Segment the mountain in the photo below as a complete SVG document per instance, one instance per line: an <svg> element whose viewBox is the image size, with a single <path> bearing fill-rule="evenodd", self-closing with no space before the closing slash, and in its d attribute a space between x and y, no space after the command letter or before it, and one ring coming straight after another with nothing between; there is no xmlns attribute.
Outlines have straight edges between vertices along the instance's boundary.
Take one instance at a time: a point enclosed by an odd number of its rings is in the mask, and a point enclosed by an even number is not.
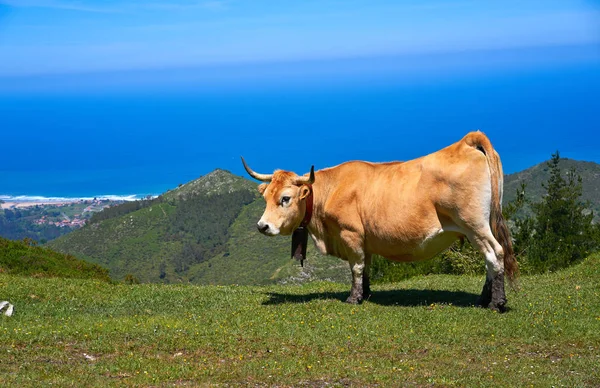
<svg viewBox="0 0 600 388"><path fill-rule="evenodd" d="M526 183L525 195L527 199L537 202L541 199L545 192L542 183L547 181L550 176L550 171L546 161L519 172L505 176L503 202L505 204L515 199L522 182ZM596 221L600 221L600 164L592 162L580 161L565 158L561 158L559 164L563 176L566 176L567 172L573 169L582 177L582 184L583 188L582 197L583 202L589 201L590 205L590 209L594 211Z"/></svg>
<svg viewBox="0 0 600 388"><path fill-rule="evenodd" d="M52 248L69 253L109 268L112 277L118 281L130 274L145 282L190 282L198 284L257 284L302 282L313 279L349 280L348 264L339 259L318 254L314 246L309 243L308 256L303 268L290 257L290 237L269 238L257 233L255 225L264 210L264 201L257 192L257 184L223 170L216 170L211 173L167 192L159 197L137 205L125 204L105 210L84 227L50 242ZM528 183L527 195L537 201L544 192L540 184L548 178L548 168L542 163L524 171L505 176L505 203L513 199L522 179ZM565 160L560 163L566 170L574 166L584 179L584 198L590 198L594 209L600 208L599 185L600 164Z"/></svg>
<svg viewBox="0 0 600 388"><path fill-rule="evenodd" d="M57 277L91 279L97 279L106 281L110 280L107 270L97 265L78 259L74 256L56 252L44 247L36 246L36 244L32 239L21 241L10 240L0 237L0 273L5 273L25 276L44 277Z"/></svg>

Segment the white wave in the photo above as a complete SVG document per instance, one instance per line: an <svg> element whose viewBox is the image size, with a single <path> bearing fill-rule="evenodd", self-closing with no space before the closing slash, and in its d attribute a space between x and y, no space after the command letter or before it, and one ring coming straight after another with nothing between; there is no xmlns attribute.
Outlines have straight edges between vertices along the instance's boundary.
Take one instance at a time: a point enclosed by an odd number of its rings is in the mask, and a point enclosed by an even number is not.
<svg viewBox="0 0 600 388"><path fill-rule="evenodd" d="M88 201L96 199L99 200L122 201L132 201L144 199L149 195L140 195L136 194L126 195L113 195L110 194L106 195L101 195L86 197L50 197L31 195L19 195L15 196L9 195L0 195L0 200L7 202L31 202L50 203L55 202L59 203L64 202L69 202ZM150 195L151 198L156 198L158 195Z"/></svg>

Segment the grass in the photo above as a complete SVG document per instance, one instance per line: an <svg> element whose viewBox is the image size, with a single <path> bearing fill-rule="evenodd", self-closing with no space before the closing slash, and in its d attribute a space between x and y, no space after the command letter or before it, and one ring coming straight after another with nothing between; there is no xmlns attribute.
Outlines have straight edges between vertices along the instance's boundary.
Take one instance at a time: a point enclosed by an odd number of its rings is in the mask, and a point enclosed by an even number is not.
<svg viewBox="0 0 600 388"><path fill-rule="evenodd" d="M0 274L0 300L8 299L16 306L13 317L0 316L0 386L122 386L234 385L321 386L330 385L379 386L596 386L600 385L600 255L595 255L578 266L553 274L521 278L521 291L508 293L510 312L503 314L473 307L484 279L465 276L431 276L415 278L399 283L375 286L372 298L360 306L344 304L350 285L321 282L292 286L205 286L144 284L131 286L91 280L67 279L36 279Z"/></svg>
<svg viewBox="0 0 600 388"><path fill-rule="evenodd" d="M37 277L56 277L67 278L98 279L106 281L110 281L108 270L99 266L79 259L71 255L56 252L44 247L32 245L32 241L17 241L5 239L0 237L0 273Z"/></svg>

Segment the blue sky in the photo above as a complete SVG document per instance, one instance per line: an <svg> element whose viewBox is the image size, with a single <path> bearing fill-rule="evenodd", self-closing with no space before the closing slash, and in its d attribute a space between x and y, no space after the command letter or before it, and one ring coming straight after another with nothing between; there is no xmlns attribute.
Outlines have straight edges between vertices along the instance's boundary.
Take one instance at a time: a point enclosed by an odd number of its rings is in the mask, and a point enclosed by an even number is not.
<svg viewBox="0 0 600 388"><path fill-rule="evenodd" d="M503 158L506 172L516 172L547 159L558 148L565 157L600 162L600 5L590 1L334 1L60 0L0 0L0 126L5 146L0 154L0 194L77 195L157 193L221 167L244 176L238 156L244 155L253 168L268 172L278 167L306 173L312 163L318 169L353 159L380 161L410 159L436 150L458 140L470 130L480 129L487 133Z"/></svg>
<svg viewBox="0 0 600 388"><path fill-rule="evenodd" d="M4 76L192 66L211 64L264 62L441 52L543 46L595 44L600 43L600 9L592 2L562 1L376 1L275 1L121 0L0 0L0 49L3 59L0 63L0 75Z"/></svg>

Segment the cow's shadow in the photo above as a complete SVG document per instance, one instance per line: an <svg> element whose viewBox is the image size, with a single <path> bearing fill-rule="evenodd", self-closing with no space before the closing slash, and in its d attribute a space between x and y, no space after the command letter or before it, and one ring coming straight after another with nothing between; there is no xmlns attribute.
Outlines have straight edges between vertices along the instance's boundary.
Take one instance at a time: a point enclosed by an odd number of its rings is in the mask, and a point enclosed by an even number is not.
<svg viewBox="0 0 600 388"><path fill-rule="evenodd" d="M430 290L411 289L403 289L399 290L393 290L373 291L367 302L387 306L403 306L407 307L416 306L428 306L432 304L444 304L462 307L476 307L479 295L473 293L458 291ZM262 305L275 305L289 303L304 303L316 300L326 300L330 299L344 301L349 296L349 292L324 292L299 295L295 294L277 293L266 293L269 298Z"/></svg>

